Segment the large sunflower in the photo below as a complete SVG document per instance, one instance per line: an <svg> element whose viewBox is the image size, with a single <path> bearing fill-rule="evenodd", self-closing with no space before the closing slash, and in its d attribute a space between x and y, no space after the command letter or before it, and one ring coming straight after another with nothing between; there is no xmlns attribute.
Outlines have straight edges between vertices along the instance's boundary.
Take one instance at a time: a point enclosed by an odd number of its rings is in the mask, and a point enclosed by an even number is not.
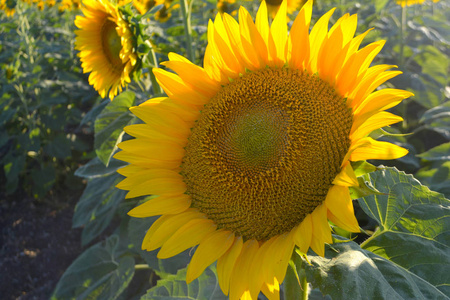
<svg viewBox="0 0 450 300"><path fill-rule="evenodd" d="M84 0L82 9L84 16L76 16L75 24L80 30L75 30L76 36L75 48L80 51L79 54L82 66L84 72L92 72L89 76L89 82L99 93L104 98L109 93L110 100L130 82L130 74L133 70L137 61L137 56L134 50L133 34L130 30L129 25L121 16L116 6L112 4L107 0Z"/></svg>
<svg viewBox="0 0 450 300"><path fill-rule="evenodd" d="M367 136L373 130L403 120L385 110L399 103L412 93L394 89L375 90L381 84L400 73L388 65L369 66L384 44L382 40L358 49L367 32L355 37L357 15L344 15L328 31L328 22L334 10L321 17L309 33L312 5L310 0L301 10L288 33L285 1L269 27L266 4L260 5L255 24L245 8L239 8L239 24L228 14L219 15L208 25L208 43L202 68L172 52L164 65L178 74L154 68L157 79L167 94L167 98L154 98L130 110L145 123L127 126L124 131L137 138L122 142L119 146L122 150L114 156L131 164L118 171L126 177L117 187L129 191L127 198L153 194L158 196L133 209L129 214L135 217L162 215L149 229L141 247L149 251L161 247L157 257L166 259L198 244L187 271L187 281L191 282L216 260L219 283L224 293L235 299L251 297L255 299L261 290L271 299L278 297L279 284L283 281L289 260L295 245L305 254L310 248L319 255L324 256L324 244L332 242L329 221L351 232L359 232L348 187L358 185L351 162L369 159L394 159L407 154L406 150L390 143L377 141Z"/></svg>

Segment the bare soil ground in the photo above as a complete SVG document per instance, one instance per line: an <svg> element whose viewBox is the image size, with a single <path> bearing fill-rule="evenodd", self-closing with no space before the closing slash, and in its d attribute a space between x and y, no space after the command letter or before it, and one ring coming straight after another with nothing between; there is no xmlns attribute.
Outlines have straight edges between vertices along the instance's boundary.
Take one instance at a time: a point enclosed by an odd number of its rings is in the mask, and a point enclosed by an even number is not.
<svg viewBox="0 0 450 300"><path fill-rule="evenodd" d="M72 229L72 218L75 205L79 198L80 194L69 192L73 195L65 195L51 196L45 203L26 197L22 199L0 199L0 227L1 231L0 240L0 298L4 300L17 299L49 299L60 277L75 258L84 250L81 246L81 229ZM51 197L58 197L58 201L53 201Z"/></svg>

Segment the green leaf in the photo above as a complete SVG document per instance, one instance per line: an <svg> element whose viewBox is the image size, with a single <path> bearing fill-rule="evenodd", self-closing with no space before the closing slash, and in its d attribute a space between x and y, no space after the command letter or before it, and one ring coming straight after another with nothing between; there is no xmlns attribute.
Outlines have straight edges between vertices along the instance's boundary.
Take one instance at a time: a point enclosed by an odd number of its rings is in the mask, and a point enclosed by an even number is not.
<svg viewBox="0 0 450 300"><path fill-rule="evenodd" d="M134 274L134 259L128 256L122 257L118 251L119 238L114 234L105 241L95 245L83 252L69 267L65 272L56 287L51 299L101 299L112 300L118 298L128 285Z"/></svg>
<svg viewBox="0 0 450 300"><path fill-rule="evenodd" d="M56 180L56 172L55 167L51 164L45 164L40 168L36 168L31 171L32 187L32 192L35 199L39 198L44 196L53 186Z"/></svg>
<svg viewBox="0 0 450 300"><path fill-rule="evenodd" d="M360 207L372 218L378 222L379 228L371 237L362 244L363 248L392 261L392 262L416 275L445 294L450 294L450 238L450 201L440 194L432 191L411 176L392 168L387 168L375 172L370 175L375 188L385 195L373 195L359 199ZM434 293L434 297L425 297L425 299L437 298L439 294Z"/></svg>
<svg viewBox="0 0 450 300"><path fill-rule="evenodd" d="M90 179L80 199L75 208L73 219L73 228L84 226L82 234L82 244L85 245L103 232L109 225L120 203L125 197L126 191L120 190L114 186L124 178L115 172L113 175Z"/></svg>
<svg viewBox="0 0 450 300"><path fill-rule="evenodd" d="M128 163L112 158L107 167L102 163L98 157L96 157L90 161L86 164L82 166L75 171L75 175L79 177L88 178L95 178L104 176L109 175L115 172L120 168L126 165Z"/></svg>
<svg viewBox="0 0 450 300"><path fill-rule="evenodd" d="M133 115L129 112L129 108L135 103L135 95L132 91L127 91L122 93L107 105L98 116L95 122L95 140L94 145L96 153L100 160L107 166L113 154L117 148L117 145L121 140L123 133L123 128L133 120Z"/></svg>
<svg viewBox="0 0 450 300"><path fill-rule="evenodd" d="M375 3L376 12L379 13L382 9L386 7L387 3L390 1L388 0L376 0Z"/></svg>
<svg viewBox="0 0 450 300"><path fill-rule="evenodd" d="M307 280L312 286L321 290L323 294L330 295L333 300L347 299L358 300L375 299L379 300L412 299L449 299L435 287L412 272L394 263L371 252L360 248L355 242L350 241L334 244L330 247L326 247L325 257L321 257L316 255L308 255L311 265L305 263Z"/></svg>
<svg viewBox="0 0 450 300"><path fill-rule="evenodd" d="M6 179L6 183L5 190L6 194L11 194L15 192L18 187L19 181L19 177L25 166L26 159L25 155L14 156L12 152L8 152L6 156L2 158L3 169Z"/></svg>
<svg viewBox="0 0 450 300"><path fill-rule="evenodd" d="M444 194L446 197L450 197L450 161L434 161L431 167L426 167L419 170L416 174L416 178L420 180L423 183L427 184L430 189Z"/></svg>
<svg viewBox="0 0 450 300"><path fill-rule="evenodd" d="M436 120L441 118L450 117L450 101L448 101L443 104L432 108L426 111L423 115L420 120L420 123L430 123Z"/></svg>
<svg viewBox="0 0 450 300"><path fill-rule="evenodd" d="M377 170L377 168L373 165L365 161L361 161L357 162L351 162L352 167L357 177Z"/></svg>
<svg viewBox="0 0 450 300"><path fill-rule="evenodd" d="M213 265L208 268L195 280L188 285L186 282L186 269L179 270L176 275L169 275L167 278L159 280L156 286L148 290L146 294L140 298L143 300L166 300L175 299L182 300L205 299L215 300L228 299L221 290L218 282L216 269L214 265Z"/></svg>
<svg viewBox="0 0 450 300"><path fill-rule="evenodd" d="M176 274L181 269L186 267L190 261L192 254L189 249L175 256L165 259L158 259L157 256L159 249L150 252L141 249L142 242L147 231L158 217L151 217L149 218L131 218L128 225L128 236L133 246L133 248L158 275L164 278L171 274Z"/></svg>
<svg viewBox="0 0 450 300"><path fill-rule="evenodd" d="M64 159L70 157L72 153L71 152L71 141L63 134L58 134L51 142L44 147L44 152L51 157L54 157L60 159Z"/></svg>
<svg viewBox="0 0 450 300"><path fill-rule="evenodd" d="M429 161L442 160L450 160L450 142L449 142L442 144L431 149L425 152L418 155L417 156Z"/></svg>

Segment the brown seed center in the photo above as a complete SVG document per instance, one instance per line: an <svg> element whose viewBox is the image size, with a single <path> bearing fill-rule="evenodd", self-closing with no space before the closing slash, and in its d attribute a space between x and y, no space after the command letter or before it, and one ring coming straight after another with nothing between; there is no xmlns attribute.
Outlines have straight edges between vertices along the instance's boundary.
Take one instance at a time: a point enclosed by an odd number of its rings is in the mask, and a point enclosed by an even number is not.
<svg viewBox="0 0 450 300"><path fill-rule="evenodd" d="M187 146L181 173L187 186L187 192L192 198L192 206L203 212L221 228L226 228L247 239L267 240L273 236L289 231L324 201L333 180L340 171L340 165L350 146L349 135L353 119L350 110L343 99L325 81L297 70L283 69L266 69L244 75L221 89L215 97L205 106L192 130Z"/></svg>

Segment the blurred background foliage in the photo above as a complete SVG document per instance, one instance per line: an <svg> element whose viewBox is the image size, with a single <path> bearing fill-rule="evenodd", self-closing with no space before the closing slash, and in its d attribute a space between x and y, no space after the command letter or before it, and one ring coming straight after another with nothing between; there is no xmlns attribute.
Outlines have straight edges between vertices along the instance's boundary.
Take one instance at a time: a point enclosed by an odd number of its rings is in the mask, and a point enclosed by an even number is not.
<svg viewBox="0 0 450 300"><path fill-rule="evenodd" d="M85 189L74 211L73 226L83 228L81 243L87 248L69 267L54 290L52 299L85 298L108 299L166 299L173 297L196 299L224 299L218 285L214 265L188 287L184 281L185 271L191 253L186 252L166 260L158 260L155 252L143 252L140 247L145 232L156 218L139 219L131 218L126 213L147 198L124 200L125 192L114 187L123 178L114 171L125 164L112 158L120 141L129 138L123 131L123 126L139 122L127 109L162 93L151 81L151 68L155 66L149 57L151 48L156 51L156 62L166 61L169 51L192 57L195 63L201 64L205 47L208 20L216 15L219 9L235 15L239 5L243 5L255 16L259 1L230 1L197 0L191 2L191 28L190 43L186 43L186 32L178 1L165 2L139 17L130 4L122 10L129 21L141 24L142 38L137 49L144 58L142 69L125 91L112 101L103 99L88 85L87 74L83 74L74 47L74 17L81 12L76 9L61 10L57 5L40 10L39 3L16 2L14 16L7 16L6 11L0 12L0 166L0 187L9 196L29 194L38 202L47 194L57 190ZM449 295L450 277L442 267L450 265L450 241L443 236L449 231L450 165L450 90L449 81L450 31L450 5L448 1L430 2L403 8L393 0L338 1L318 0L314 3L313 22L332 7L338 7L330 22L332 23L345 13L358 14L357 35L373 27L361 46L377 40L386 40L386 44L374 63L396 65L403 73L381 86L408 90L416 94L391 110L404 118L404 122L372 133L374 137L401 145L410 150L408 155L395 161L371 161L376 165L390 166L361 179L375 195L355 192L355 198L364 195L355 204L357 217L365 233L357 236L335 229L339 235L356 241L342 244L336 235L337 246L327 250L326 258L313 257L304 274L315 289L310 295L310 299L324 299L323 294L331 294L333 299L345 299L349 291L358 295L353 299L366 299L366 295L380 295L378 299L392 299L386 291L394 289L395 298L408 300L408 296L430 295L430 299L444 299ZM395 209L404 216L404 225L396 224L395 216L373 215L373 210ZM356 257L360 260L356 279L349 274L349 266ZM434 234L415 232L417 223L433 229ZM398 195L392 199L379 195L376 191ZM411 250L407 261L400 259L407 248ZM409 209L417 205L424 215ZM107 227L113 234L103 239ZM168 18L161 20L162 6ZM412 235L411 239L401 240L405 233ZM377 266L378 271L368 268L367 264ZM327 279L324 272L334 274ZM396 185L395 191L385 190ZM389 248L398 249L393 251L382 251ZM415 268L410 261L418 262ZM291 288L289 282L283 288Z"/></svg>

